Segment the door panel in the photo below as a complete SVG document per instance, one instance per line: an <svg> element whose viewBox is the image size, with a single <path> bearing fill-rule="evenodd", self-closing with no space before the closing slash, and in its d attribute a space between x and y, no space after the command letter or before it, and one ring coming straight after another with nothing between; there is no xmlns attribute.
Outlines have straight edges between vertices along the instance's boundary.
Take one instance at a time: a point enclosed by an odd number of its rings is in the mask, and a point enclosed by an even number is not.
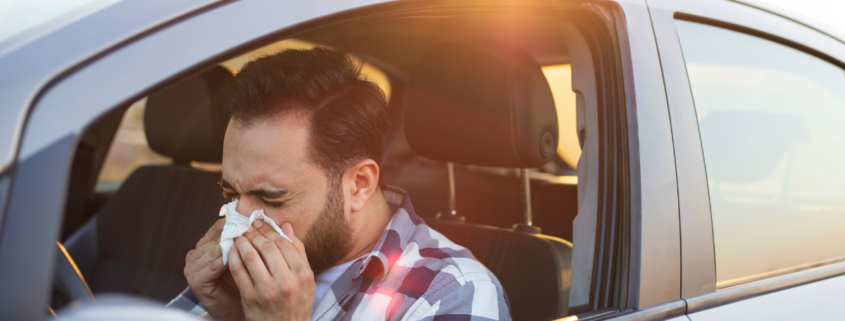
<svg viewBox="0 0 845 321"><path fill-rule="evenodd" d="M839 320L843 319L842 303L845 296L845 275L823 280L745 300L691 314L689 316L692 321L704 321L717 320L721 321L740 320L767 320L771 321L784 320Z"/></svg>
<svg viewBox="0 0 845 321"><path fill-rule="evenodd" d="M702 135L699 131L698 106L694 102L686 65L691 61L684 57L676 24L677 20L685 20L742 33L794 49L818 58L822 61L842 68L845 57L845 47L842 42L796 21L736 2L703 0L698 1L648 0L666 86L676 157L680 209L682 256L682 297L688 302L687 311L691 313L716 310L719 305L726 308L756 300L759 294L784 289L788 292L799 288L790 288L842 273L842 263L836 263L839 255L826 256L827 260L801 260L812 264L775 271L771 274L755 274L761 281L740 280L732 284L723 282L718 292L713 228L711 221L711 194L708 187L709 170L705 171L705 152L702 147ZM772 259L774 253L795 260L775 247L796 248L797 238L783 236L772 245L768 257ZM789 303L794 311L810 311L817 305L813 300L794 300ZM757 210L753 214L767 217L760 220L761 225L774 223L766 212ZM826 317L824 313L811 316L784 314L797 319L817 319ZM821 242L814 246L798 247L818 252L827 244ZM735 319L767 319L772 317L749 314ZM762 305L754 306L748 305L743 309L766 308L775 312L784 310ZM809 233L825 229L816 227L807 229ZM728 319L729 313L711 319ZM815 269L808 269L814 264L825 264ZM758 236L748 231L747 236L752 239ZM723 274L723 279L730 279L730 275ZM815 107L813 102L801 102ZM815 95L804 95L814 100ZM726 82L730 77L721 77Z"/></svg>
<svg viewBox="0 0 845 321"><path fill-rule="evenodd" d="M841 165L845 160L845 154L840 148L845 136L845 72L838 66L803 51L752 35L701 23L678 20L675 24L682 46L689 82L692 89L707 172L715 244L717 287L722 288L844 259L845 251L839 245L845 241L840 229L845 226L845 175Z"/></svg>

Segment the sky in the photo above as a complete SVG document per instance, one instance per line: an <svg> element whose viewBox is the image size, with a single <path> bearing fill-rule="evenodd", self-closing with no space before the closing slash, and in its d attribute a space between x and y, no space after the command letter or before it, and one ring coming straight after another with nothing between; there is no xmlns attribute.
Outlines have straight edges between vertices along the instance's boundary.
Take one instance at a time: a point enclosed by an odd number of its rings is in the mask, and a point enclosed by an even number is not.
<svg viewBox="0 0 845 321"><path fill-rule="evenodd" d="M756 0L756 1L780 7L788 11L813 20L836 31L837 36L841 37L845 36L845 0ZM680 1L696 1L694 0L677 0Z"/></svg>
<svg viewBox="0 0 845 321"><path fill-rule="evenodd" d="M0 42L39 25L50 20L73 11L96 10L104 7L117 1L115 0L0 0Z"/></svg>

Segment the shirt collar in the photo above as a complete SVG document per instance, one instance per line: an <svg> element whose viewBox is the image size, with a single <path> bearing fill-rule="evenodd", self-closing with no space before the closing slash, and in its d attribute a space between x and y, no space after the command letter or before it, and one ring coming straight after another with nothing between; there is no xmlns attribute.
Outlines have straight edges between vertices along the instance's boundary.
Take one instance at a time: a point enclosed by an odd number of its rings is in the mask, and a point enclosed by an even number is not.
<svg viewBox="0 0 845 321"><path fill-rule="evenodd" d="M389 224L378 240L375 244L372 251L365 257L363 262L354 275L353 279L359 278L367 269L374 268L379 268L380 273L374 276L379 279L383 278L389 269L399 258L402 254L403 250L410 240L417 225L425 223L415 214L409 198L406 192L398 187L387 185L380 185L385 199L394 214Z"/></svg>

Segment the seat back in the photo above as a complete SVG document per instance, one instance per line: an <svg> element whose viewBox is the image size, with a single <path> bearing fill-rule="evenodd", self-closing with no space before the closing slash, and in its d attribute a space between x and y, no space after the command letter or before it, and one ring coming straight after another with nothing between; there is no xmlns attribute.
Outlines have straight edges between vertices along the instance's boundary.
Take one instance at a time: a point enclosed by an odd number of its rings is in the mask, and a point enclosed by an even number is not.
<svg viewBox="0 0 845 321"><path fill-rule="evenodd" d="M225 200L221 197L218 182L220 178L219 173L201 171L177 165L163 166L148 166L137 169L97 215L98 254L92 277L86 277L93 293L114 292L133 294L166 302L173 298L188 285L183 273L186 252L196 247L196 243L219 217L218 213Z"/></svg>
<svg viewBox="0 0 845 321"><path fill-rule="evenodd" d="M183 274L185 256L218 218L219 209L225 203L218 185L221 173L200 170L190 167L191 161L218 163L222 161L222 142L229 116L212 107L212 93L232 77L232 73L221 67L216 67L161 88L148 97L145 112L145 133L151 148L159 153L173 158L174 165L146 166L134 171L91 221L64 242L70 254L76 261L94 293L113 292L133 294L166 302L174 297L188 285Z"/></svg>
<svg viewBox="0 0 845 321"><path fill-rule="evenodd" d="M428 220L428 225L456 243L469 249L475 257L496 275L508 295L512 317L516 320L553 320L567 314L569 297L569 278L572 250L572 244L561 239L543 235L531 234L488 226L469 224L461 224L439 220ZM561 277L552 277L561 273Z"/></svg>
<svg viewBox="0 0 845 321"><path fill-rule="evenodd" d="M435 49L424 56L411 76L404 99L406 136L411 147L418 155L440 161L463 164L515 168L529 168L541 166L553 157L557 147L558 130L555 106L548 83L536 61L518 48L498 43L480 41L476 43L446 45ZM467 248L498 277L509 299L511 315L516 320L549 320L565 317L568 312L572 244L562 239L501 228L428 219L427 224L454 242ZM491 212L467 214L471 216L490 215L513 217L522 213Z"/></svg>

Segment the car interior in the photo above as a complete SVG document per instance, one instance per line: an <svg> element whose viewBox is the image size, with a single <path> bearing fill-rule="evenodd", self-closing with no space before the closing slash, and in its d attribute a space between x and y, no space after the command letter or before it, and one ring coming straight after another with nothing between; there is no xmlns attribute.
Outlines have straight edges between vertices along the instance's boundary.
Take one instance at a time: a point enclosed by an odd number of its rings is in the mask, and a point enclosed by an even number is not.
<svg viewBox="0 0 845 321"><path fill-rule="evenodd" d="M134 295L166 303L188 286L183 274L185 255L216 220L224 202L219 185L223 139L229 117L214 107L214 97L247 60L283 49L322 46L343 49L365 63L364 73L386 91L391 121L380 181L407 190L416 212L431 227L469 250L499 278L507 294L514 320L550 320L572 315L570 292L574 278L591 279L573 274L573 229L586 179L577 168L585 138L582 124L584 99L580 92L576 108L575 77L569 68L578 64L573 46L577 28L562 15L471 13L427 14L357 20L340 24L330 24L293 35L282 36L242 48L206 67L156 87L141 101L118 106L92 123L79 143L73 161L64 221L59 246L68 249L59 253L52 306L61 306L70 298L114 292ZM125 177L103 178L117 156L124 158ZM132 117L140 125L132 134L122 131ZM85 281L73 282L74 262ZM154 156L141 157L137 144ZM133 148L120 147L128 141L135 144Z"/></svg>

